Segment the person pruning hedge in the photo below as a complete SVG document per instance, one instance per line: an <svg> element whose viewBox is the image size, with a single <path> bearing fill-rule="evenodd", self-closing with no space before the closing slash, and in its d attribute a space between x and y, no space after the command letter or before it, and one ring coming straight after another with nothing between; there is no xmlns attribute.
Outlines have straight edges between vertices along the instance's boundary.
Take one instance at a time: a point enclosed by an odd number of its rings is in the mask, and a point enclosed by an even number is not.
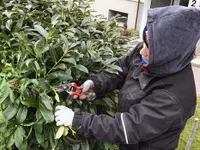
<svg viewBox="0 0 200 150"><path fill-rule="evenodd" d="M119 93L118 97L119 103L119 111L112 117L104 114L96 115L83 112L76 112L64 106L57 106L55 112L55 120L57 126L72 126L77 128L76 134L101 141L120 144L120 150L176 150L180 135L188 119L194 114L196 106L196 94L194 78L191 63L195 52L196 44L200 37L200 9L194 8L189 8L181 6L170 6L166 7L151 9L148 12L147 24L143 32L143 42L138 44L127 56L123 56L115 64L122 68L123 72L119 72L119 74L114 74L104 71L92 76L83 83L81 92L85 93L89 92L88 96L81 96L83 97L74 96L74 98L85 99L91 100L97 97L102 97L107 93L119 88Z"/></svg>

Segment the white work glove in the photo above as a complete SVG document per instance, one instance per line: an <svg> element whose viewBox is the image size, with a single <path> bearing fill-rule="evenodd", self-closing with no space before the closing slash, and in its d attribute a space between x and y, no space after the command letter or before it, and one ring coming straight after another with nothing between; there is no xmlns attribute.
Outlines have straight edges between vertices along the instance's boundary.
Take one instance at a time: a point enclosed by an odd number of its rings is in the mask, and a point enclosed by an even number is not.
<svg viewBox="0 0 200 150"><path fill-rule="evenodd" d="M94 86L94 84L92 80L87 80L82 84L83 88L82 90L77 90L77 92L81 92L83 94L87 94L87 96L82 96L78 97L77 95L73 96L73 99L77 99L78 98L82 100L86 100L84 99L89 100L94 100L96 97L96 95L93 90Z"/></svg>
<svg viewBox="0 0 200 150"><path fill-rule="evenodd" d="M60 106L56 106L55 113L55 117L56 125L59 126L64 126L62 125L67 126L71 126L72 124L72 123L74 116L74 112L70 109L69 108L62 105Z"/></svg>

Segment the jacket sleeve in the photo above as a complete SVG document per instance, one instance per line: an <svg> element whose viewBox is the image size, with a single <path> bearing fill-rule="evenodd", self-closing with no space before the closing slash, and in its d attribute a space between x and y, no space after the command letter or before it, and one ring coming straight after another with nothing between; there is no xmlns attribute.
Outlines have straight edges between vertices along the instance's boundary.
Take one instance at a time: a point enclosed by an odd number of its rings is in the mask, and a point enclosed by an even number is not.
<svg viewBox="0 0 200 150"><path fill-rule="evenodd" d="M129 55L121 57L117 62L115 65L119 66L123 71L124 72L118 72L118 74L114 74L104 71L100 72L100 73L95 75L89 78L94 82L94 91L98 98L99 97L104 96L106 93L111 91L115 89L120 89L123 85L129 70L130 64L131 59L138 49L141 49L143 44L141 43L139 43L133 50Z"/></svg>
<svg viewBox="0 0 200 150"><path fill-rule="evenodd" d="M143 99L141 103L134 105L130 108L129 112L121 113L116 113L114 118L106 115L96 115L81 113L75 113L75 116L73 120L73 127L79 127L76 134L83 135L84 137L93 138L101 141L122 144L135 144L141 141L145 141L160 135L166 131L172 124L175 120L181 117L182 113L181 109L177 103L174 97L170 95L170 94L163 90L159 90L156 92L154 92Z"/></svg>

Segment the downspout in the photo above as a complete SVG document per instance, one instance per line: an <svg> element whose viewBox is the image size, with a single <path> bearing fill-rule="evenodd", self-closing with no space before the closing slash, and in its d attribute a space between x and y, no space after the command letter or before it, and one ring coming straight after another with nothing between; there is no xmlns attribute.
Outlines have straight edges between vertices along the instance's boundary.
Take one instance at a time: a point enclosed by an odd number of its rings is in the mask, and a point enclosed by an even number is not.
<svg viewBox="0 0 200 150"><path fill-rule="evenodd" d="M171 4L169 5L174 5L174 0L171 0Z"/></svg>
<svg viewBox="0 0 200 150"><path fill-rule="evenodd" d="M137 27L137 23L139 12L139 10L140 6L139 8L140 4L140 0L138 0L137 10L136 15L135 24L135 28L134 28L136 31Z"/></svg>

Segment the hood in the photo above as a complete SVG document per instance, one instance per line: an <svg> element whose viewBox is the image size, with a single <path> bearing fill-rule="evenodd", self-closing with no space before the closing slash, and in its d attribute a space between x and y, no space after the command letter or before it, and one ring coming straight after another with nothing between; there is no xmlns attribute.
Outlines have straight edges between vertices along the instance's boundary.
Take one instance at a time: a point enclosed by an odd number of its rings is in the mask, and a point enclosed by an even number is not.
<svg viewBox="0 0 200 150"><path fill-rule="evenodd" d="M149 9L148 13L147 26L149 42L149 62L147 66L151 72L156 75L163 75L161 76L172 74L177 72L181 70L189 64L193 58L195 51L197 42L200 38L200 8L190 8L182 6L167 6L169 7L164 7L152 9Z"/></svg>

